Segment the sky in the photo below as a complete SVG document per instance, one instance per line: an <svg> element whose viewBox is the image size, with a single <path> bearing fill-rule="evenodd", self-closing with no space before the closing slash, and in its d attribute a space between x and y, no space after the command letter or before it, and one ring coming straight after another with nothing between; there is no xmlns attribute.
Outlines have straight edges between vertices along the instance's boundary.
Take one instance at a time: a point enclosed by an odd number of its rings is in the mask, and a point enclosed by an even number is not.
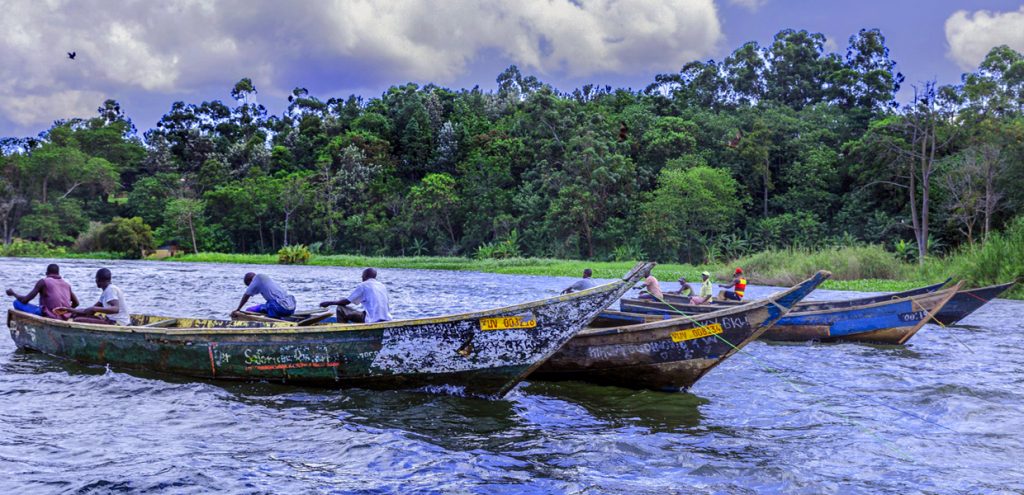
<svg viewBox="0 0 1024 495"><path fill-rule="evenodd" d="M315 97L378 96L391 85L412 81L452 87L494 89L496 76L511 63L564 91L589 83L641 89L657 74L675 72L691 60L722 60L747 40L767 45L775 33L788 27L822 33L828 37L827 50L844 54L849 36L864 28L879 28L886 37L892 58L906 78L901 100L909 99L910 85L934 79L943 84L958 82L962 73L973 71L991 47L1003 44L1024 52L1024 0L861 0L853 3L821 0L377 0L313 0L290 2L267 0L124 0L0 0L0 136L33 136L48 128L55 119L92 116L105 99L116 99L141 130L151 128L175 101L230 100L230 88L241 78L250 76L259 93L257 100L279 115L293 87L306 87Z"/></svg>

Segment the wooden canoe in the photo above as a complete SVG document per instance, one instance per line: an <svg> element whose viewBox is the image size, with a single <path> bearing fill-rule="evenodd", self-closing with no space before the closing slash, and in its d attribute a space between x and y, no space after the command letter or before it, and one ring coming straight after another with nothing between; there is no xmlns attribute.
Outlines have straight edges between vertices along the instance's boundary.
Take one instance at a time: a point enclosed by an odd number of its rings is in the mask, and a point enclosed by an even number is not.
<svg viewBox="0 0 1024 495"><path fill-rule="evenodd" d="M8 327L18 347L87 363L108 364L114 367L165 372L210 379L263 380L336 387L358 387L387 389L450 386L471 396L502 396L637 282L648 275L654 263L638 263L623 279L586 290L533 302L472 313L367 324L331 324L300 327L292 323L275 323L171 318L155 316L133 315L132 325L124 327L66 322L9 310Z"/></svg>
<svg viewBox="0 0 1024 495"><path fill-rule="evenodd" d="M801 309L795 309L781 319L761 337L766 340L787 341L850 341L889 344L904 344L926 323L931 320L954 295L961 286L962 281L951 288L915 296L888 300L860 306L809 311ZM674 314L666 303L644 300L623 300L622 309L632 312L660 314Z"/></svg>
<svg viewBox="0 0 1024 495"><path fill-rule="evenodd" d="M714 367L757 338L793 306L831 275L823 270L797 286L755 302L693 317L680 316L666 319L656 316L632 315L633 321L649 318L653 320L637 324L607 327L589 327L575 337L531 375L531 379L575 380L640 389L676 391L687 389Z"/></svg>
<svg viewBox="0 0 1024 495"><path fill-rule="evenodd" d="M823 301L802 301L793 308L794 311L812 311L862 306L890 300L931 293L936 291L951 282L953 278L948 278L946 281L905 291L851 299ZM673 304L687 312L696 313L719 311L722 307L741 305L747 302L733 301L729 300L725 301L716 300L710 304L698 305L689 304L690 298L674 294L664 294L664 300Z"/></svg>
<svg viewBox="0 0 1024 495"><path fill-rule="evenodd" d="M974 312L991 300L997 297L1012 287L1016 282L979 288L959 291L950 300L935 316L940 323L947 326L955 325L961 320Z"/></svg>

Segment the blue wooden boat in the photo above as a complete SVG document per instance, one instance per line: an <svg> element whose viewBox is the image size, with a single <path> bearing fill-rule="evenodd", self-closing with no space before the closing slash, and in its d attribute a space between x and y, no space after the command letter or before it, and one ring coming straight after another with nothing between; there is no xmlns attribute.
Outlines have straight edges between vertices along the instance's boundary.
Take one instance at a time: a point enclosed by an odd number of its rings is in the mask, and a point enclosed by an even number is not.
<svg viewBox="0 0 1024 495"><path fill-rule="evenodd" d="M603 313L607 318L597 324L607 326L591 326L578 334L531 375L531 379L574 380L639 389L674 391L685 390L713 368L765 332L797 303L831 275L823 270L797 286L755 302L693 317L676 314L670 317L655 315L630 315L617 312Z"/></svg>
<svg viewBox="0 0 1024 495"><path fill-rule="evenodd" d="M914 296L934 292L951 282L953 278L948 278L943 282L904 291L852 299L821 301L802 301L794 307L794 311L809 311L859 306L867 305L888 300ZM673 304L686 312L698 313L716 311L725 306L733 306L743 304L749 301L724 301L716 300L711 303L702 305L689 305L689 297L672 294L664 294L664 300Z"/></svg>
<svg viewBox="0 0 1024 495"><path fill-rule="evenodd" d="M948 289L914 296L887 300L859 306L812 310L794 309L761 336L765 340L788 341L850 341L889 344L904 344L926 323L931 320L954 295L961 286L962 282ZM621 310L627 312L666 315L674 314L681 309L672 303L640 299L623 299L620 305Z"/></svg>

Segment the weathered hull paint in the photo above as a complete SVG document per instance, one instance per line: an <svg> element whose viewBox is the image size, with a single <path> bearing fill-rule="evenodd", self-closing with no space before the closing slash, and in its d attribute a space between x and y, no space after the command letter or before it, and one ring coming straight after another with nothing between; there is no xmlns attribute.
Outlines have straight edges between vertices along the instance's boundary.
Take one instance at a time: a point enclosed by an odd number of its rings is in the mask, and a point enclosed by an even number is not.
<svg viewBox="0 0 1024 495"><path fill-rule="evenodd" d="M1012 287L1017 282L959 291L936 315L935 319L944 325L949 326L954 325L974 312Z"/></svg>
<svg viewBox="0 0 1024 495"><path fill-rule="evenodd" d="M552 380L574 380L639 389L678 391L687 389L713 368L759 336L829 276L829 272L821 272L797 286L753 303L693 317L676 317L668 318L626 314L615 312L603 313L606 325L624 321L643 322L634 325L588 328L573 338L530 377ZM720 325L721 334L679 340L679 333L698 328L715 328Z"/></svg>
<svg viewBox="0 0 1024 495"><path fill-rule="evenodd" d="M765 340L784 341L846 341L889 344L903 344L919 331L922 326L933 318L956 293L961 284L941 291L897 299L887 300L863 306L834 308L811 311L794 309L760 337ZM655 301L633 300L623 300L623 310L670 315L668 308Z"/></svg>
<svg viewBox="0 0 1024 495"><path fill-rule="evenodd" d="M168 318L136 315L130 327L82 324L47 319L12 310L8 312L8 325L14 342L20 347L82 362L171 373L207 379L244 380L263 380L334 387L360 387L389 389L444 385L463 389L469 395L500 397L583 328L592 319L650 271L652 263L640 263L622 280L572 294L488 311L440 317L368 324L342 325L337 324L299 327L292 323L232 322L218 320L180 319L171 328L144 327ZM515 317L531 326L498 330L482 330L482 319Z"/></svg>

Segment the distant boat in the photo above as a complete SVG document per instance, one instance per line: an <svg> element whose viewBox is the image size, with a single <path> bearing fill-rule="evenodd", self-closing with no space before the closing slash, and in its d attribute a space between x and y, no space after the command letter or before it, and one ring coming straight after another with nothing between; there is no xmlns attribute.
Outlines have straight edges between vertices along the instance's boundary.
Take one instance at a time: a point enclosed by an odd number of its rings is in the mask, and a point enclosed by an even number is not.
<svg viewBox="0 0 1024 495"><path fill-rule="evenodd" d="M637 282L648 275L654 263L638 263L622 280L574 293L528 303L471 313L366 324L335 324L303 326L287 323L211 320L140 315L132 315L132 326L95 325L49 319L14 310L8 311L8 326L17 347L86 363L105 364L118 368L150 370L210 379L265 380L335 387L358 387L387 389L452 386L470 395L501 397Z"/></svg>
<svg viewBox="0 0 1024 495"><path fill-rule="evenodd" d="M904 344L926 323L931 320L954 295L961 286L962 281L951 288L930 293L853 306L809 310L795 309L781 319L760 338L766 340L789 341L851 341L890 344ZM681 309L676 304L642 299L623 299L620 305L621 311L669 315Z"/></svg>
<svg viewBox="0 0 1024 495"><path fill-rule="evenodd" d="M954 297L935 315L935 319L944 325L950 326L954 325L1012 287L1017 282L1008 283L973 289L958 291Z"/></svg>
<svg viewBox="0 0 1024 495"><path fill-rule="evenodd" d="M574 337L560 350L531 375L530 379L575 380L640 389L679 391L687 389L714 367L765 332L791 308L830 276L829 272L822 271L797 286L754 302L692 317L669 313L658 316L605 311L594 324Z"/></svg>
<svg viewBox="0 0 1024 495"><path fill-rule="evenodd" d="M1012 287L1016 282L973 289L961 290L937 313L932 317L938 322L947 326L954 325ZM803 301L793 308L794 312L825 310L867 305L885 301L935 292L952 280L948 279L944 282L900 292L860 298L828 301ZM731 301L715 301L711 304L699 305L689 305L689 298L665 293L664 300L673 304L677 309L694 314L716 311L724 307L736 306L743 303Z"/></svg>
<svg viewBox="0 0 1024 495"><path fill-rule="evenodd" d="M802 301L794 307L794 311L810 311L868 305L889 300L913 296L935 292L953 280L948 278L943 282L899 292L849 299L821 301ZM725 306L733 306L745 303L741 302L728 300L724 301L716 300L710 304L696 305L689 304L689 297L672 294L664 294L664 300L672 303L685 311L695 313L716 311Z"/></svg>

